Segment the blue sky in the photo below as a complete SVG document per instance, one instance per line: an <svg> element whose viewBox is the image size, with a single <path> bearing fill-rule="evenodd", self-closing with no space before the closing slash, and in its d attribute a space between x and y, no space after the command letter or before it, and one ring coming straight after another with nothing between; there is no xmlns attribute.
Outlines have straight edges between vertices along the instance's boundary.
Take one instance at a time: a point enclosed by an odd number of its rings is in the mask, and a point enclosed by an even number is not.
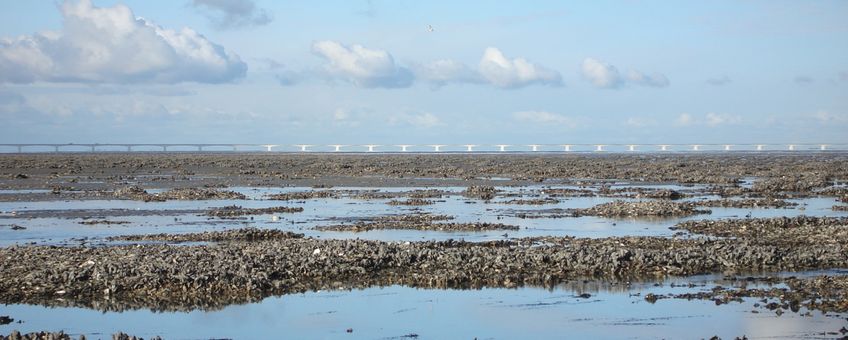
<svg viewBox="0 0 848 340"><path fill-rule="evenodd" d="M848 142L848 1L720 1L690 2L658 1L332 1L310 2L228 0L140 1L3 1L0 10L0 143L65 142L323 143L757 143Z"/></svg>

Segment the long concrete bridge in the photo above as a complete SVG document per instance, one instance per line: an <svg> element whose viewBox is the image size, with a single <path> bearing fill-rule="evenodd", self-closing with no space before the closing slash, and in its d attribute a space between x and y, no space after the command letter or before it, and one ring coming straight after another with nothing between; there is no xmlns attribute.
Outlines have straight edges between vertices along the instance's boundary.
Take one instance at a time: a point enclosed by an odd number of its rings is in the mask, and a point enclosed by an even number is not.
<svg viewBox="0 0 848 340"><path fill-rule="evenodd" d="M122 143L13 143L0 145L0 153L51 152L276 152L299 153L319 152L338 153L484 153L585 152L720 152L747 151L751 152L780 151L788 152L831 151L839 151L848 152L848 143L752 143L722 144L712 143L684 144L632 144L622 143L588 144L584 143L564 144L388 144L238 144L212 143L144 143L138 144Z"/></svg>

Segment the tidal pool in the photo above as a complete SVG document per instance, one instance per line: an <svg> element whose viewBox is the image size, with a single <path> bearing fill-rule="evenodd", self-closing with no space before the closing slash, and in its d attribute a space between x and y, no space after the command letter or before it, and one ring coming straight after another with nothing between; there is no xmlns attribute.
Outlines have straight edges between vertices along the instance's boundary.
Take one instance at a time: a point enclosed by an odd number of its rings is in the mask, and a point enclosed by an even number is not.
<svg viewBox="0 0 848 340"><path fill-rule="evenodd" d="M437 189L449 192L444 197L431 199L435 204L422 206L394 206L387 204L391 199L361 199L348 196L287 201L268 200L267 196L273 194L319 190L305 187L263 188L240 187L230 189L247 195L247 200L215 200L148 202L124 200L84 200L17 202L0 202L0 240L0 246L29 243L46 244L77 244L83 241L89 243L110 236L134 234L199 232L252 226L293 231L314 237L339 239L354 238L395 241L463 239L469 241L482 241L535 236L569 236L594 238L616 236L672 236L675 232L668 228L684 220L752 217L807 216L848 216L848 212L831 210L836 201L828 196L788 200L800 205L789 208L709 208L713 213L683 217L661 218L607 218L590 216L551 218L519 218L516 213L556 209L586 208L620 199L608 197L565 197L555 204L533 205L503 204L506 199L499 197L489 202L462 197L463 187L442 187ZM358 219L397 214L410 214L427 213L454 216L454 220L444 222L480 222L501 223L519 226L520 230L471 232L419 231L415 230L373 230L366 233L315 231L314 226L354 222ZM278 206L302 207L305 211L298 213L256 215L237 219L219 219L204 215L204 210L237 204L246 208L264 208ZM543 188L563 188L568 186L499 187L510 195L533 195ZM422 188L377 188L343 187L331 189L388 192L401 192ZM91 220L130 222L125 224L79 224ZM657 185L658 187L679 190L692 190L691 186ZM716 198L711 196L695 196L687 200ZM26 227L22 230L12 230L13 225Z"/></svg>
<svg viewBox="0 0 848 340"><path fill-rule="evenodd" d="M570 338L615 339L627 338L640 339L664 338L671 339L708 338L715 335L725 339L746 335L750 338L823 338L822 332L838 332L845 324L845 315L814 313L810 316L801 316L806 310L778 315L766 309L754 307L755 298L718 306L712 301L665 299L652 304L643 299L647 293L661 294L706 291L716 284L730 285L725 281L716 282L716 275L659 281L619 284L591 281L575 281L550 289L528 287L513 289L447 290L419 289L400 286L378 287L359 290L319 291L268 298L258 303L229 306L216 311L160 312L138 310L119 312L104 312L79 308L52 308L30 305L8 305L0 307L0 314L10 316L23 322L0 326L0 335L13 331L61 330L72 335L84 334L89 338L107 337L119 331L147 338L158 335L168 339L253 338L304 338L317 339L346 337L372 339L455 339Z"/></svg>

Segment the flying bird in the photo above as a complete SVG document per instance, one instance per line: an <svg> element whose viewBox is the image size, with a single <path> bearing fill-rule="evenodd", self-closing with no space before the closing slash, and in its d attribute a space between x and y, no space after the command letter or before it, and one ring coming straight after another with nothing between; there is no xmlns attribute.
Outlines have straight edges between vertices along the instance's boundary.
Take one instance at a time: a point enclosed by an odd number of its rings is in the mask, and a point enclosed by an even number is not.
<svg viewBox="0 0 848 340"><path fill-rule="evenodd" d="M434 32L434 27L433 29L432 25L428 25L427 30L429 32Z"/></svg>

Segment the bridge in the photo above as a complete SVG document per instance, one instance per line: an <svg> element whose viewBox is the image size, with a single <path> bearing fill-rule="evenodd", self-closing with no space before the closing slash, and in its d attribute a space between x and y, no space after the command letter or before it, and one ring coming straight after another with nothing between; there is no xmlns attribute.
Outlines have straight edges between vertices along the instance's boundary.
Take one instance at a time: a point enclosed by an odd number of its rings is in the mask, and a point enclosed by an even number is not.
<svg viewBox="0 0 848 340"><path fill-rule="evenodd" d="M87 152L274 152L297 153L555 153L589 152L593 153L676 152L766 152L770 151L795 152L848 152L848 143L749 143L729 144L725 143L661 144L623 144L619 143L563 144L394 144L387 145L375 144L233 144L217 143L142 143L138 144L124 143L14 143L0 145L0 153Z"/></svg>

